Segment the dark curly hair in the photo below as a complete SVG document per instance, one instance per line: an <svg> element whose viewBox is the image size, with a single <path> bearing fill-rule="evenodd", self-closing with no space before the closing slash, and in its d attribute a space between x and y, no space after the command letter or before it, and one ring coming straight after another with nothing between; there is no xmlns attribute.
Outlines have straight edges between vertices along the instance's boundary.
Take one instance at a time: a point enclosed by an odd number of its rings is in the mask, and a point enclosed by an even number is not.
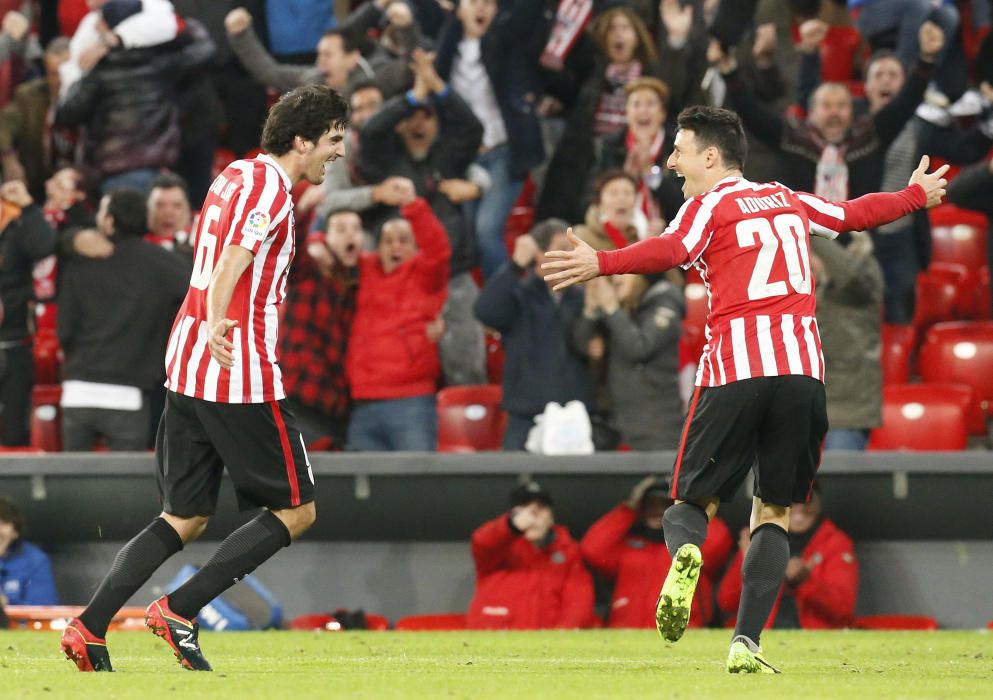
<svg viewBox="0 0 993 700"><path fill-rule="evenodd" d="M317 142L321 136L332 128L343 128L347 126L349 109L348 104L340 94L331 88L321 85L310 85L297 88L283 95L270 110L263 128L261 146L269 154L280 156L290 151L296 136L312 142Z"/></svg>

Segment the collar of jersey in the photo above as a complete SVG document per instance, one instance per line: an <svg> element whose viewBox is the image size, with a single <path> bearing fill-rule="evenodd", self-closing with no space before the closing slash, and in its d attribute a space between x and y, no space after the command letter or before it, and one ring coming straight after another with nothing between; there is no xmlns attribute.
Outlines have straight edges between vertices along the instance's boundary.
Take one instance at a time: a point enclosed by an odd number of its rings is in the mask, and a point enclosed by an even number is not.
<svg viewBox="0 0 993 700"><path fill-rule="evenodd" d="M287 191L292 190L292 181L280 164L267 154L263 153L258 156L258 159L274 167L279 174Z"/></svg>
<svg viewBox="0 0 993 700"><path fill-rule="evenodd" d="M728 184L744 180L743 176L729 176L722 179L715 184L713 189L716 189L720 186L724 184Z"/></svg>

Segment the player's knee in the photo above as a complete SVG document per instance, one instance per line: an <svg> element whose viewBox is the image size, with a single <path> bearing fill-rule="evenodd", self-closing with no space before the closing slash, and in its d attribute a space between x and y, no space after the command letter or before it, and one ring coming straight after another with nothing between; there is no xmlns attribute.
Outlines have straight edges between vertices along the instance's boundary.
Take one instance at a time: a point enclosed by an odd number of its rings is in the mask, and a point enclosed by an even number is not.
<svg viewBox="0 0 993 700"><path fill-rule="evenodd" d="M211 517L201 515L186 517L177 516L163 512L160 517L166 521L177 533L184 544L194 541L202 535Z"/></svg>
<svg viewBox="0 0 993 700"><path fill-rule="evenodd" d="M768 503L762 503L754 515L752 531L759 526L766 524L775 524L787 531L789 530L789 507Z"/></svg>
<svg viewBox="0 0 993 700"><path fill-rule="evenodd" d="M295 539L312 526L316 521L316 508L314 503L311 502L294 508L285 509L273 512L283 523L289 532L292 539Z"/></svg>

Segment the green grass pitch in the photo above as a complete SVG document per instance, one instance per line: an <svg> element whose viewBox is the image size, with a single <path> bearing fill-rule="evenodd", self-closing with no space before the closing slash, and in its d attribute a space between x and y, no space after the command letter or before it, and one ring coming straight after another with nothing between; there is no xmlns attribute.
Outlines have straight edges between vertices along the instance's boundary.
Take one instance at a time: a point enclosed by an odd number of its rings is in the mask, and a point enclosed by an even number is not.
<svg viewBox="0 0 993 700"><path fill-rule="evenodd" d="M762 637L767 659L785 672L778 676L729 676L723 668L730 633L720 630L692 630L676 645L665 644L653 631L521 632L511 633L283 632L202 634L202 648L216 670L211 674L183 671L163 642L144 632L111 633L109 643L116 674L80 674L59 653L56 633L0 631L0 698L138 698L145 700L166 697L187 700L202 698L447 698L571 698L746 698L811 700L815 698L993 698L993 635L985 632L768 632Z"/></svg>

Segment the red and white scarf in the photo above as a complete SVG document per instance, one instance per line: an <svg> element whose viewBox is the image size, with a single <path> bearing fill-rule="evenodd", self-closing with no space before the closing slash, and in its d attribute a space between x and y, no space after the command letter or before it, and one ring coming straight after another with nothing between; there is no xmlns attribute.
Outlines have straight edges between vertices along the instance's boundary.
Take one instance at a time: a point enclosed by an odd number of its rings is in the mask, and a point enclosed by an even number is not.
<svg viewBox="0 0 993 700"><path fill-rule="evenodd" d="M565 59L573 47L592 16L593 6L593 0L560 0L554 24L540 60L541 66L553 70L561 70ZM535 3L539 0L528 0Z"/></svg>

